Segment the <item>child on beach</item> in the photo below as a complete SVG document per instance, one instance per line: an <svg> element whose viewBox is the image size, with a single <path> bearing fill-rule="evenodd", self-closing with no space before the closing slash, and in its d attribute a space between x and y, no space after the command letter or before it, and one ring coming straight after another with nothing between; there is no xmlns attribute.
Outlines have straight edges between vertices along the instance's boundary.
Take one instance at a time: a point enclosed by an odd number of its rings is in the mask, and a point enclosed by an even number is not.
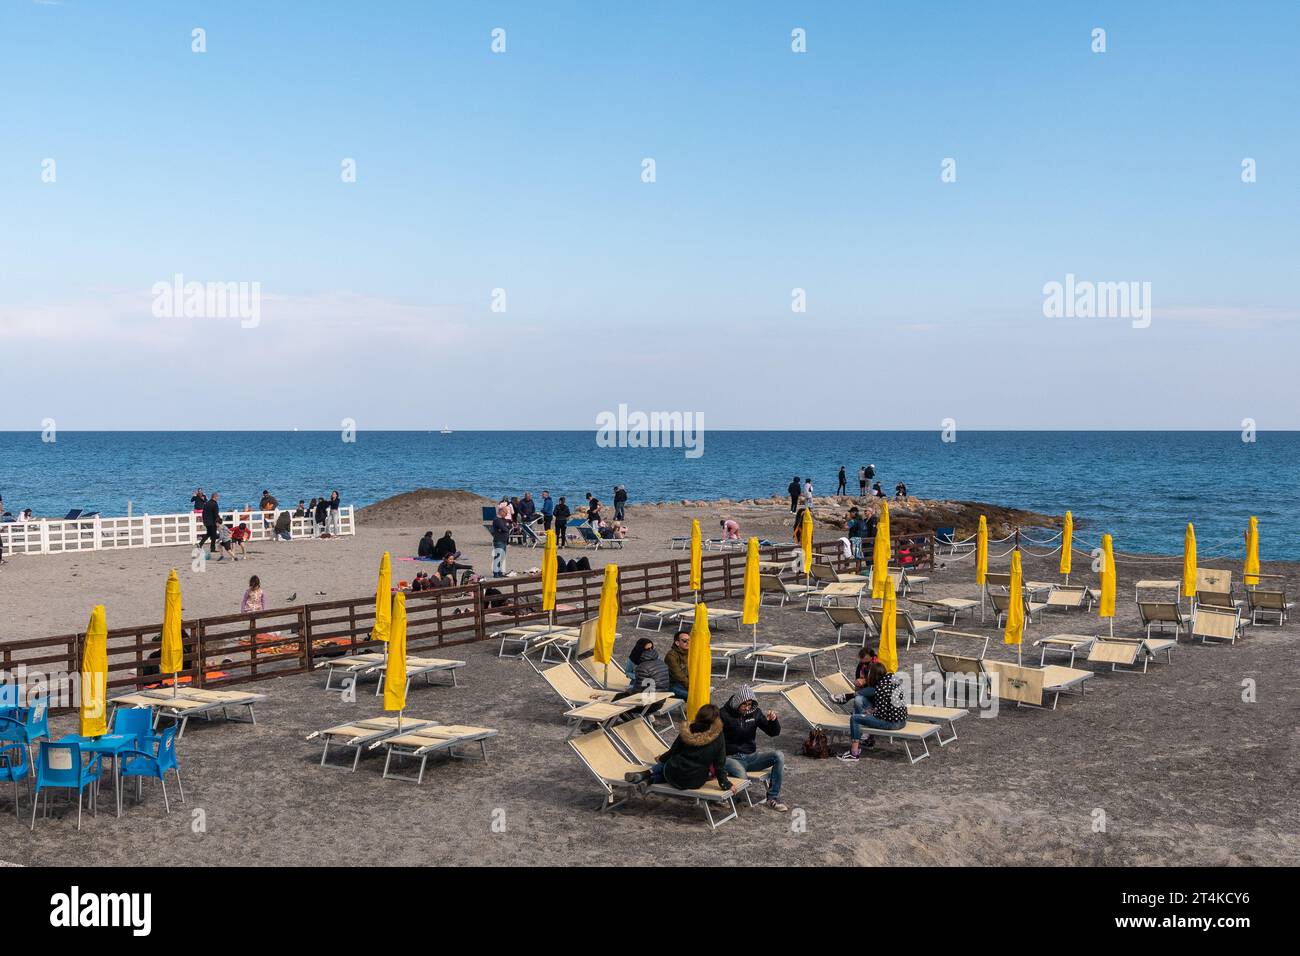
<svg viewBox="0 0 1300 956"><path fill-rule="evenodd" d="M238 548L240 557L247 559L247 552L245 548L245 542L249 540L251 536L251 531L246 523L241 522L231 533L232 546Z"/></svg>
<svg viewBox="0 0 1300 956"><path fill-rule="evenodd" d="M266 610L265 596L261 586L260 579L256 574L249 578L249 585L242 599L240 609L241 613L261 612Z"/></svg>

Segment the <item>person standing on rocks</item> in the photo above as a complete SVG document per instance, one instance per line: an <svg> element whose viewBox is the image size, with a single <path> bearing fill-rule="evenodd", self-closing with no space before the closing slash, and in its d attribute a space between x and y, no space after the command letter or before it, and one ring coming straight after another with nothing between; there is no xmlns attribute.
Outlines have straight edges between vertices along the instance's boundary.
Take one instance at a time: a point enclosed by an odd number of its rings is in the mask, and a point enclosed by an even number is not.
<svg viewBox="0 0 1300 956"><path fill-rule="evenodd" d="M846 470L844 465L841 465L838 472L838 481L836 493L837 496L844 495L847 493L846 484Z"/></svg>
<svg viewBox="0 0 1300 956"><path fill-rule="evenodd" d="M790 511L793 515L798 509L798 503L802 488L801 481L799 476L795 476L787 489L790 499Z"/></svg>

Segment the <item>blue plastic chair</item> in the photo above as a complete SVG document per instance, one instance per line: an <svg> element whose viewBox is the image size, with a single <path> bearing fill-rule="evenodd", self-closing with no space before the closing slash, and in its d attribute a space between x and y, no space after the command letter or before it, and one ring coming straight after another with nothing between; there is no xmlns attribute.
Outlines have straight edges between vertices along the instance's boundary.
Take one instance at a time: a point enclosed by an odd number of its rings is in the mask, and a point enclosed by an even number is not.
<svg viewBox="0 0 1300 956"><path fill-rule="evenodd" d="M14 786L14 807L15 817L19 819L19 789L18 784L21 779L26 781L30 799L32 799L32 784L29 769L29 760L27 748L21 743L15 740L0 744L0 781L10 781ZM7 723L16 723L11 720L0 718L0 730Z"/></svg>
<svg viewBox="0 0 1300 956"><path fill-rule="evenodd" d="M154 748L152 752L142 749L124 751L120 756L122 778L136 777L137 781L137 799L142 798L142 780L147 777L158 779L161 783L167 814L171 813L165 780L166 771L174 772L181 799L185 803L176 750L177 727L173 725L166 728L160 736L154 738Z"/></svg>
<svg viewBox="0 0 1300 956"><path fill-rule="evenodd" d="M83 765L80 744L72 742L52 742L48 740L41 742L37 764L31 827L33 831L42 790L57 789L77 790L78 808L77 829L81 828L82 809L85 789L90 786L90 801L92 812L97 816L96 787L100 772L100 759L98 753ZM48 814L49 796L46 792L45 809Z"/></svg>
<svg viewBox="0 0 1300 956"><path fill-rule="evenodd" d="M151 746L156 737L153 731L153 713L151 708L143 707L122 708L116 709L111 733L136 738L138 749L146 749Z"/></svg>

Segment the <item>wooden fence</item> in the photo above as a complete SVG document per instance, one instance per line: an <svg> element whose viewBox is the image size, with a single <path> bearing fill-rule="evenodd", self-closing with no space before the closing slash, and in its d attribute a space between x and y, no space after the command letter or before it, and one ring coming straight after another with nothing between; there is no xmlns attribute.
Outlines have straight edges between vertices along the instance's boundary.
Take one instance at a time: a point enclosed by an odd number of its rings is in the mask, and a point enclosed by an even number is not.
<svg viewBox="0 0 1300 956"><path fill-rule="evenodd" d="M69 519L41 519L32 521L0 523L0 538L5 554L42 554L166 546L194 545L203 530L199 514L195 512ZM263 513L258 509L222 511L223 522L232 527L242 522L248 524L253 541L270 539L271 529L263 525ZM339 508L337 533L343 535L355 534L355 519L353 506ZM292 518L291 533L293 538L313 536L314 526L312 518Z"/></svg>
<svg viewBox="0 0 1300 956"><path fill-rule="evenodd" d="M325 658L372 648L375 596L190 620L182 622L184 663L181 680L200 687L240 684L311 671ZM486 640L492 633L519 624L543 621L540 575L483 580L473 584L407 594L408 652L415 654L447 646ZM108 686L110 694L159 684L160 624L112 629L108 631ZM57 636L0 643L0 679L11 680L20 665L29 675L79 672L83 632ZM619 565L620 604L623 610L652 601L690 599L690 559ZM572 624L595 615L603 581L603 568L557 576L556 621ZM741 599L746 555L742 551L705 553L702 559L701 600ZM907 541L916 570L933 568L935 537L929 533L893 536L894 550ZM869 566L869 561L840 558L837 541L814 543L815 559L842 570ZM798 551L792 545L761 548L764 560L793 560Z"/></svg>

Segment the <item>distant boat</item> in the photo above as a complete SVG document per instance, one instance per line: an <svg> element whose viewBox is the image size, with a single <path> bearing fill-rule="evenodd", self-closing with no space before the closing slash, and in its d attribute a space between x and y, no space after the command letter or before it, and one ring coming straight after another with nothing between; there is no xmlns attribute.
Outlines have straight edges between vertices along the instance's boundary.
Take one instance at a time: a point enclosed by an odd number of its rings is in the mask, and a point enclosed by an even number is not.
<svg viewBox="0 0 1300 956"><path fill-rule="evenodd" d="M452 430L445 424L440 431L440 434L444 435L448 435L452 434Z"/></svg>

